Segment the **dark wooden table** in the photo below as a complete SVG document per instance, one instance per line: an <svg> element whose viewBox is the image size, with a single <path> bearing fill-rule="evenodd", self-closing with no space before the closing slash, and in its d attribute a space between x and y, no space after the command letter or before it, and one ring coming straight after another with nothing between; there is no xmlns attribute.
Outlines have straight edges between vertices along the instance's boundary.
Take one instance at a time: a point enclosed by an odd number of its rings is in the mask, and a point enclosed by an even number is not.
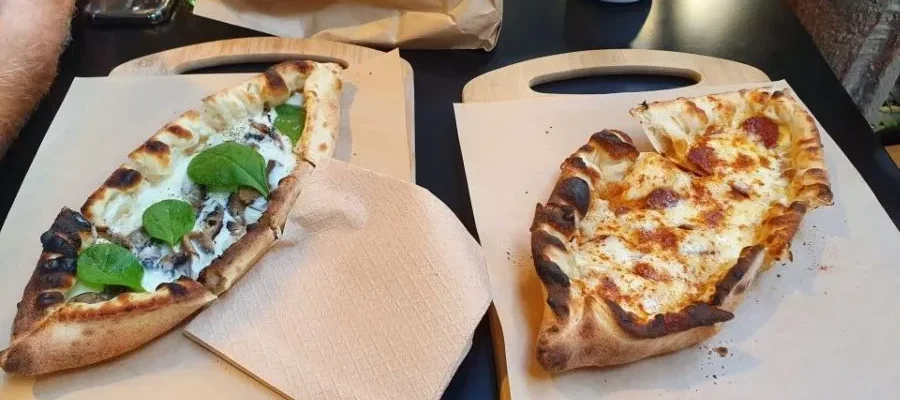
<svg viewBox="0 0 900 400"><path fill-rule="evenodd" d="M630 5L605 4L595 0L506 0L500 43L493 52L471 51L404 51L400 54L410 62L415 70L417 182L443 200L472 232L476 234L451 105L459 100L464 83L487 71L535 57L581 50L611 48L648 48L695 53L736 60L761 68L773 79L787 79L861 173L896 225L900 222L900 174L794 14L778 1L740 0L646 0ZM183 6L170 22L154 27L95 27L77 15L73 23L72 41L62 57L59 77L0 166L0 222L4 221L26 172L74 76L105 76L114 66L134 58L167 49L206 41L261 35L253 31L195 17ZM486 319L477 328L472 348L443 397L453 399L490 399L498 397L492 346ZM680 79L619 76L559 83L543 89L565 92L592 93L646 90L683 85ZM60 166L76 173L78 166Z"/></svg>

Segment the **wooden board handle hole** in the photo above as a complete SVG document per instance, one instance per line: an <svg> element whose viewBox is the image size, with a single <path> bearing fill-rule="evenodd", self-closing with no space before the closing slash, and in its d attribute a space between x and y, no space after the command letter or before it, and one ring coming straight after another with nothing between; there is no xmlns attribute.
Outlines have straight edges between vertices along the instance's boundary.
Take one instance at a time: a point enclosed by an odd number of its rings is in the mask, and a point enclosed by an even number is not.
<svg viewBox="0 0 900 400"><path fill-rule="evenodd" d="M339 64L344 68L348 68L349 64L346 60L338 58L325 56L305 55L264 54L221 56L214 59L199 59L186 61L176 65L172 68L174 74L199 73L214 72L210 69L226 69L230 72L257 72L266 68L258 68L262 65L270 65L289 60L306 60L318 62L331 62ZM249 66L249 68L241 68L241 66Z"/></svg>
<svg viewBox="0 0 900 400"><path fill-rule="evenodd" d="M551 73L535 77L528 82L530 89L538 93L557 94L603 94L638 91L660 90L691 86L697 84L702 78L701 74L693 70L685 69L666 68L655 71L645 68L636 69L632 68L604 67L583 69L558 73Z"/></svg>

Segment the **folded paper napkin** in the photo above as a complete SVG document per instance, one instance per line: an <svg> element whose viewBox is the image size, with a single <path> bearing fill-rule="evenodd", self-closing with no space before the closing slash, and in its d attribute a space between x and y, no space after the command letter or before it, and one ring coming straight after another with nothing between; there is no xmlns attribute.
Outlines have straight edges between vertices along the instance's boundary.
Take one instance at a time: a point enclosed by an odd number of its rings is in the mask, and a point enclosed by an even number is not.
<svg viewBox="0 0 900 400"><path fill-rule="evenodd" d="M334 160L321 164L311 176L286 225L283 237L234 288L191 322L185 334L289 398L438 399L470 347L472 333L490 303L490 289L480 246L445 205L423 188Z"/></svg>

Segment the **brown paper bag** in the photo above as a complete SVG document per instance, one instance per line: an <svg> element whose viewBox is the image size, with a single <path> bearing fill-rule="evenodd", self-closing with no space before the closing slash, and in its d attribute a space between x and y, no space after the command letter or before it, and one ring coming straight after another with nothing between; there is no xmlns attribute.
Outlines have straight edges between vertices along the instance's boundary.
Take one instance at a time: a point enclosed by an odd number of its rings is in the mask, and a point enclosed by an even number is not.
<svg viewBox="0 0 900 400"><path fill-rule="evenodd" d="M828 133L819 126L836 204L809 212L792 243L793 261L776 266L756 279L733 320L725 323L720 334L695 347L617 367L575 370L555 375L548 374L535 362L534 343L546 301L531 259L529 229L537 202L545 203L559 175L559 167L563 160L586 142L591 134L605 128L618 129L630 134L639 150L651 150L645 133L627 111L643 101L673 99L759 86L754 84L722 86L696 86L664 91L603 95L549 96L520 101L457 104L455 111L474 215L489 271L495 306L502 328L504 343L495 342L495 349L505 350L503 397L515 399L798 399L856 399L895 398L900 386L900 368L895 367L900 355L900 321L895 317L896 295L900 289L900 234L868 186ZM784 81L768 84L775 88L788 87Z"/></svg>
<svg viewBox="0 0 900 400"><path fill-rule="evenodd" d="M495 46L499 33L502 14L502 0L362 0L338 1L322 0L314 1L292 0L197 0L193 14L279 36L290 37L311 38L380 47L398 47L410 49L469 49L478 48L490 50Z"/></svg>

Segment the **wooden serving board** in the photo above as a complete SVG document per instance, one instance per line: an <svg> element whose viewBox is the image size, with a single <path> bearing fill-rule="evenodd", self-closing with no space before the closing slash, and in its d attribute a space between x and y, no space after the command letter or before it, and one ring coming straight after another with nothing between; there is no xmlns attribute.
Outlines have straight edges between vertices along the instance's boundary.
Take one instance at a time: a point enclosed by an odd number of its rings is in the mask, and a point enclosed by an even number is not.
<svg viewBox="0 0 900 400"><path fill-rule="evenodd" d="M266 37L221 40L181 47L152 54L129 61L116 67L110 72L109 76L136 75L169 75L178 74L198 69L223 65L260 62L274 62L292 59L306 59L327 62L336 62L345 67L362 63L376 58L384 53L378 50L355 45L335 42L294 38ZM405 62L405 67L411 71L409 64Z"/></svg>
<svg viewBox="0 0 900 400"><path fill-rule="evenodd" d="M465 85L462 96L464 102L489 102L526 99L544 96L560 96L556 94L535 92L532 87L538 84L589 76L623 74L664 75L690 78L696 81L696 85L717 85L764 82L769 82L770 78L763 72L755 67L729 60L691 54L654 50L632 49L596 50L569 53L543 57L522 62L501 68L476 77ZM489 311L498 377L501 388L501 398L506 399L510 398L507 386L507 367L503 334L497 313L492 304Z"/></svg>
<svg viewBox="0 0 900 400"><path fill-rule="evenodd" d="M109 76L139 76L174 75L204 68L227 65L267 62L277 62L292 59L304 59L323 62L335 62L346 68L373 60L385 54L381 51L361 46L336 42L295 38L268 37L245 38L214 41L176 48L148 55L121 64L110 71ZM412 66L406 61L402 60L402 76L406 93L406 118L409 135L410 163L415 181L414 87Z"/></svg>
<svg viewBox="0 0 900 400"><path fill-rule="evenodd" d="M569 53L543 57L522 62L508 66L480 75L466 84L463 91L463 102L484 102L525 99L556 94L539 93L533 90L533 86L543 83L588 76L623 74L663 75L689 78L695 80L698 85L717 85L741 83L770 82L769 77L757 68L734 61L698 55L666 51L635 49L620 49L616 50L594 50Z"/></svg>

